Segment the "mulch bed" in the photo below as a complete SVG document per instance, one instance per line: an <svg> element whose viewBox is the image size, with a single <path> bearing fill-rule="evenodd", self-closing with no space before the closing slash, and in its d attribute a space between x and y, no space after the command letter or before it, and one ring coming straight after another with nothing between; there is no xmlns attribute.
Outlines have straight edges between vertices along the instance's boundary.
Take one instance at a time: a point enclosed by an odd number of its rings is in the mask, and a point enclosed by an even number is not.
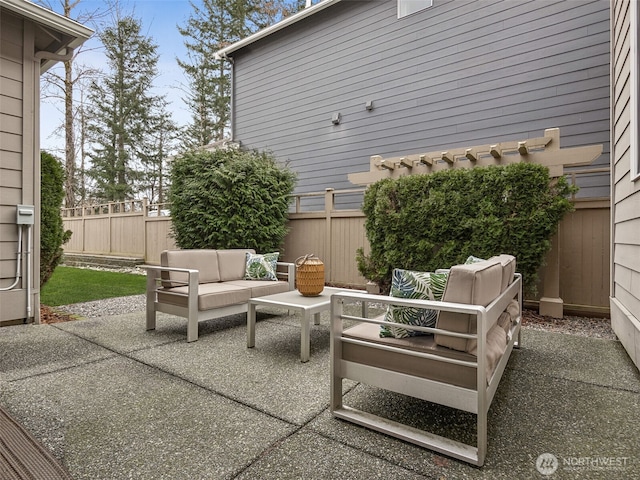
<svg viewBox="0 0 640 480"><path fill-rule="evenodd" d="M73 316L61 311L45 305L41 305L40 310L40 319L41 323L46 324L50 324L70 321L77 320Z"/></svg>

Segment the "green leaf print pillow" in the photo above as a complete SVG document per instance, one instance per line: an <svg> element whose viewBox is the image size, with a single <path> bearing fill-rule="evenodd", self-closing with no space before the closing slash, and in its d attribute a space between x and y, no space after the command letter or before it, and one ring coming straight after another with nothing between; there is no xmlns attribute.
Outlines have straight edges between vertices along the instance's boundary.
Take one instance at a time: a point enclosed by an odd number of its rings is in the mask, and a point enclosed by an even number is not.
<svg viewBox="0 0 640 480"><path fill-rule="evenodd" d="M399 269L394 269L392 276L392 284L390 296L400 298L432 300L441 301L448 277L448 272L439 273L421 272ZM429 327L435 327L437 316L437 311L433 310L389 305L384 320L402 324ZM380 337L388 337L403 338L418 335L425 335L425 333L394 326L382 325L380 331Z"/></svg>
<svg viewBox="0 0 640 480"><path fill-rule="evenodd" d="M277 281L276 266L279 255L278 252L263 254L253 254L248 252L246 255L246 263L245 280L256 280Z"/></svg>

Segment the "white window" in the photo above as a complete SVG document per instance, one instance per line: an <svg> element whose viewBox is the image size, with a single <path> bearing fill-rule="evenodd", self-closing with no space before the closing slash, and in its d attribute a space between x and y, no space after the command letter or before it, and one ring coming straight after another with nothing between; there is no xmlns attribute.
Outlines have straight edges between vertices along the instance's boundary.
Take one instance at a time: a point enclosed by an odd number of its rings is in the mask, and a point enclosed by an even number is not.
<svg viewBox="0 0 640 480"><path fill-rule="evenodd" d="M433 0L398 0L398 18L401 18L405 16L410 15L424 9L428 8L432 6Z"/></svg>
<svg viewBox="0 0 640 480"><path fill-rule="evenodd" d="M630 2L631 36L631 60L630 64L631 72L631 92L630 97L631 113L630 118L631 126L631 161L631 167L630 172L632 181L640 180L640 117L639 113L640 91L640 64L638 56L640 55L640 36L638 31L640 26L640 9L636 1Z"/></svg>

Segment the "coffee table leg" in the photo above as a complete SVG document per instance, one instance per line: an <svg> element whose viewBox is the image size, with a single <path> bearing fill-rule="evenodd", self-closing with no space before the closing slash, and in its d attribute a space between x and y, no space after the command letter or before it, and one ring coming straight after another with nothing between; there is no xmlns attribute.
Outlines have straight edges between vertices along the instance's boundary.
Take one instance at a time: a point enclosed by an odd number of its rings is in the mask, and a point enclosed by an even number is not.
<svg viewBox="0 0 640 480"><path fill-rule="evenodd" d="M310 314L308 310L304 310L303 314L301 317L302 321L301 330L301 362L308 362L310 355Z"/></svg>
<svg viewBox="0 0 640 480"><path fill-rule="evenodd" d="M247 318L247 348L251 348L255 346L255 335L256 313L256 305L249 303L248 307Z"/></svg>
<svg viewBox="0 0 640 480"><path fill-rule="evenodd" d="M320 325L320 313L316 313L315 315L314 313L314 325Z"/></svg>

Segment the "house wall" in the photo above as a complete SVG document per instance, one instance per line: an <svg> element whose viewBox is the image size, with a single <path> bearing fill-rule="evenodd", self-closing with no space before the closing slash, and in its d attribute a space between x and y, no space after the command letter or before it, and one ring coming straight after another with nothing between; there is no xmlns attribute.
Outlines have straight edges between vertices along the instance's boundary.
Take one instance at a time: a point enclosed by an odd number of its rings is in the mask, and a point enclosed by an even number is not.
<svg viewBox="0 0 640 480"><path fill-rule="evenodd" d="M612 278L610 306L612 326L615 332L636 365L640 367L640 179L632 180L631 175L631 161L637 161L639 136L637 119L632 122L632 105L639 103L638 90L633 88L631 69L631 54L638 55L638 51L631 51L631 14L629 1L615 0L612 4L611 26L612 36L612 67L611 71L612 85L611 142L613 147L611 172L613 180L611 209L612 229Z"/></svg>
<svg viewBox="0 0 640 480"><path fill-rule="evenodd" d="M233 137L247 148L268 149L299 173L297 193L351 187L346 174L369 170L370 155L389 157L456 147L541 136L545 128L560 127L563 147L603 143L604 151L595 166L609 166L609 2L605 0L556 1L434 0L432 7L402 19L396 19L396 1L342 1L230 54L234 60ZM581 175L579 198L609 197L609 173ZM332 114L341 113L341 124L331 124ZM373 110L365 109L366 101L373 101Z"/></svg>
<svg viewBox="0 0 640 480"><path fill-rule="evenodd" d="M34 61L34 24L0 9L0 290L9 286L14 282L16 274L18 242L18 228L16 224L16 205L21 204L36 205L38 213L40 200L39 157L36 129L39 64ZM20 281L14 290L0 291L0 323L27 318L27 278L31 279L31 303L35 317L38 309L32 306L39 304L39 266L34 261L28 276L26 265L26 252L24 250ZM39 221L36 217L36 224L31 230L33 248L30 253L32 258L39 259Z"/></svg>

